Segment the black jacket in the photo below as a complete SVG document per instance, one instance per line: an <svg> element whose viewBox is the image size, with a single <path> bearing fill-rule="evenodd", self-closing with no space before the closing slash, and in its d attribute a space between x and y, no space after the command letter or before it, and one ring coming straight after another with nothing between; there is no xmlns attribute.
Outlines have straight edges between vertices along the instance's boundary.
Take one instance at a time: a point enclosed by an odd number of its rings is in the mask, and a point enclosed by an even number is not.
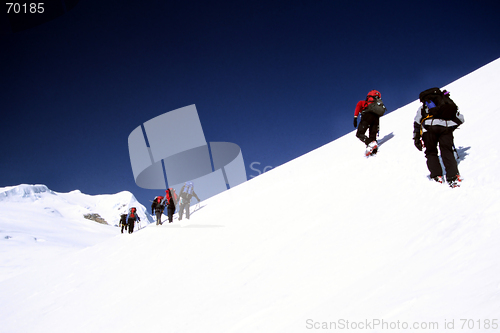
<svg viewBox="0 0 500 333"><path fill-rule="evenodd" d="M154 201L151 206L152 212L153 215L156 211L160 211L163 212L164 210L164 208L163 201L159 203L158 203L155 201Z"/></svg>

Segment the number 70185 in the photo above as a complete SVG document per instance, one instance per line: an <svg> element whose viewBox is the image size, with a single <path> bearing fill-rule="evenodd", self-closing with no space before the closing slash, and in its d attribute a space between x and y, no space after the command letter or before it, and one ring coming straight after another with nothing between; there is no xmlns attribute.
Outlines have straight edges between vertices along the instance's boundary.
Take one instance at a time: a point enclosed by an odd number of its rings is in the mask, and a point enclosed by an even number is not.
<svg viewBox="0 0 500 333"><path fill-rule="evenodd" d="M38 13L40 14L44 12L44 3L23 3L25 4L17 3L6 3L7 7L7 14L12 13L18 14L22 13L26 14L29 13L36 14L34 13Z"/></svg>

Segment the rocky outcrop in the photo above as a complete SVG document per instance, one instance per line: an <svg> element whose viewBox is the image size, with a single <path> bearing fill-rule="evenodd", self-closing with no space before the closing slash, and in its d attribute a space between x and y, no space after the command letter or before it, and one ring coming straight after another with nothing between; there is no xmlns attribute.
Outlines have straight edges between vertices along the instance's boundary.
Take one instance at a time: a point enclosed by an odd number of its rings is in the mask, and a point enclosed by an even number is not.
<svg viewBox="0 0 500 333"><path fill-rule="evenodd" d="M103 224L108 224L99 214L93 213L87 213L89 214L84 214L84 218L97 222Z"/></svg>

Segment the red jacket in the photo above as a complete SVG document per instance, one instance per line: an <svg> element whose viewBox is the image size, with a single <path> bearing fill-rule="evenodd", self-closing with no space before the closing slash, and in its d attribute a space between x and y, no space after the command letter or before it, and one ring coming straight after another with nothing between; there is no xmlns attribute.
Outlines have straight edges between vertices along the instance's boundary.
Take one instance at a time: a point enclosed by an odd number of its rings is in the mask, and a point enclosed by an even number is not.
<svg viewBox="0 0 500 333"><path fill-rule="evenodd" d="M368 102L364 100L360 100L357 104L355 109L354 116L355 117L357 117L359 114L361 112L367 107L368 103Z"/></svg>

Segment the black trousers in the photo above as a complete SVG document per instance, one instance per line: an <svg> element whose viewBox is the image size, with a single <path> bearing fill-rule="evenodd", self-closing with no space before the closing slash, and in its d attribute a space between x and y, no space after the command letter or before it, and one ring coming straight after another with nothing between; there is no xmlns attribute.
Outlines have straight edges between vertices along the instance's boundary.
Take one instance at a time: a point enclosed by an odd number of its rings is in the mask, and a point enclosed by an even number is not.
<svg viewBox="0 0 500 333"><path fill-rule="evenodd" d="M175 206L168 206L167 209L167 214L169 222L169 223L173 222L173 215L175 211ZM188 215L187 213L186 215Z"/></svg>
<svg viewBox="0 0 500 333"><path fill-rule="evenodd" d="M155 211L156 215L156 223L158 226L161 222L161 218L163 211L159 210L157 210Z"/></svg>
<svg viewBox="0 0 500 333"><path fill-rule="evenodd" d="M124 229L127 230L127 223L121 223L121 232L122 234Z"/></svg>
<svg viewBox="0 0 500 333"><path fill-rule="evenodd" d="M459 174L457 162L454 155L453 148L453 141L454 143L453 132L454 128L434 125L426 127L427 131L423 133L422 138L424 142L426 150L425 151L425 155L427 159L427 165L431 178L438 176L443 176L443 172L438 155L438 144L443 164L445 168L446 176L447 181L453 180Z"/></svg>
<svg viewBox="0 0 500 333"><path fill-rule="evenodd" d="M128 231L129 233L133 233L135 221L134 219L129 219L128 222Z"/></svg>
<svg viewBox="0 0 500 333"><path fill-rule="evenodd" d="M373 141L376 141L377 134L379 129L379 121L380 117L372 112L363 112L362 115L361 120L358 126L358 129L356 135L359 139L367 145ZM365 134L368 129L369 131L369 135L368 138Z"/></svg>

